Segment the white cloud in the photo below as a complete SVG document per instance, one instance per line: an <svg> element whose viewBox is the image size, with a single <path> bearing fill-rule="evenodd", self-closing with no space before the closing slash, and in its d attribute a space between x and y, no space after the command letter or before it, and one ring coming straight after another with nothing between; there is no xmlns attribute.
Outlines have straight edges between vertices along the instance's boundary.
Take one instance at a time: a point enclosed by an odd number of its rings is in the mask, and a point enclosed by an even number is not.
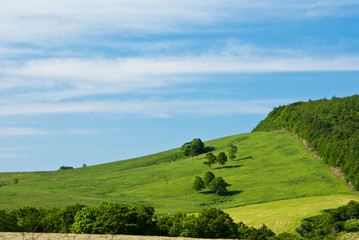
<svg viewBox="0 0 359 240"><path fill-rule="evenodd" d="M44 0L14 0L0 2L0 30L2 34L0 42L15 43L15 42L30 43L36 45L62 45L72 41L84 41L88 36L109 35L120 32L133 33L154 33L192 31L194 26L197 32L202 26L231 22L268 21L269 18L308 18L326 16L347 16L353 14L358 14L358 2L353 0L336 1L332 0L303 0L299 1L277 0L266 1L232 0L204 0L193 1L189 0L173 1L155 0L151 1L135 0L108 0L104 1L96 0L64 0L60 1Z"/></svg>
<svg viewBox="0 0 359 240"><path fill-rule="evenodd" d="M4 127L0 128L0 137L19 136L26 136L41 135L45 135L49 134L49 132L44 130L32 128L14 127Z"/></svg>
<svg viewBox="0 0 359 240"><path fill-rule="evenodd" d="M53 59L31 60L22 65L4 67L0 70L5 76L0 82L0 89L25 88L25 92L15 95L21 101L29 96L33 100L49 100L54 101L76 97L90 95L114 93L132 93L140 91L172 86L185 83L193 80L193 78L182 76L218 73L252 73L275 72L308 72L331 71L359 71L359 56L318 57L301 55L297 56L288 55L276 56L254 56L247 53L243 55L210 55L194 56L172 57L97 59Z"/></svg>
<svg viewBox="0 0 359 240"><path fill-rule="evenodd" d="M18 105L0 106L0 115L11 116L11 115L52 114L67 114L90 113L107 113L125 115L137 115L147 117L164 118L179 115L208 116L225 116L239 114L267 114L274 106L291 102L290 100L270 100L262 101L258 100L252 101L218 100L210 100L206 99L200 100L185 100L180 99L176 100L154 100L114 101L110 102L106 101L75 103L49 103L27 104ZM5 128L2 136L15 135L45 134L47 133L41 130L22 128ZM75 130L71 133L83 133L82 130Z"/></svg>
<svg viewBox="0 0 359 240"><path fill-rule="evenodd" d="M296 51L282 49L268 51L264 49L238 46L233 46L217 54L206 54L198 56L126 58L106 59L51 59L31 60L22 65L6 65L0 70L6 77L0 79L0 91L2 91L0 109L0 115L38 114L79 113L106 113L137 114L147 116L165 117L177 114L218 115L229 115L237 113L267 113L273 105L251 104L209 99L184 99L180 100L170 99L156 101L143 99L151 99L153 90L180 89L189 85L194 81L205 81L201 74L229 73L307 72L326 71L359 71L359 56L320 57L307 55ZM131 95L121 100L101 100L95 96L102 95L115 95L120 96L125 93ZM147 94L139 98L135 95L142 91ZM82 96L90 100L79 100Z"/></svg>

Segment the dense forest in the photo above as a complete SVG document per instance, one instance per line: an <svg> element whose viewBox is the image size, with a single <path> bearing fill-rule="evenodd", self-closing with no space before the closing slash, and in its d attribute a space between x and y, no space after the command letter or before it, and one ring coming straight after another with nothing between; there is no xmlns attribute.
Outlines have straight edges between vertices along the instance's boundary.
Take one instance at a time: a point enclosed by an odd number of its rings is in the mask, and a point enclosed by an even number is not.
<svg viewBox="0 0 359 240"><path fill-rule="evenodd" d="M359 95L354 95L350 97L340 98L333 97L330 101L326 99L304 102L298 102L285 106L279 106L269 113L268 117L259 123L253 131L268 131L285 129L285 130L296 133L299 137L306 140L310 146L314 148L318 154L322 157L325 163L335 167L340 167L341 171L345 174L346 181L351 183L357 191L359 188Z"/></svg>

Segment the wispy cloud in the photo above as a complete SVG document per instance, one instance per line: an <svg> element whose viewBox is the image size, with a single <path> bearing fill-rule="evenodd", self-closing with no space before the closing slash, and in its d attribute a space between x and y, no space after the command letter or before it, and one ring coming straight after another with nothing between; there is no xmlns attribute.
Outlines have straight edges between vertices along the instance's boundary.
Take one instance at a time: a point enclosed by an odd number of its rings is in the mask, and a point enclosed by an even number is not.
<svg viewBox="0 0 359 240"><path fill-rule="evenodd" d="M131 93L147 90L168 87L192 81L196 78L184 78L183 76L204 74L223 73L248 73L281 72L308 72L331 71L359 71L359 56L320 57L307 55L294 56L290 54L277 56L253 56L245 54L243 55L210 55L175 57L133 58L99 59L59 59L31 60L22 65L4 67L0 70L5 76L0 84L0 89L18 89L12 97L16 96L17 101L29 100L36 101L56 101L78 97L100 94Z"/></svg>
<svg viewBox="0 0 359 240"><path fill-rule="evenodd" d="M17 158L22 157L20 154L18 149L10 148L0 148L0 159L13 159Z"/></svg>
<svg viewBox="0 0 359 240"><path fill-rule="evenodd" d="M25 136L42 135L48 135L49 133L48 131L40 129L30 128L12 127L4 127L0 128L0 137L19 136Z"/></svg>
<svg viewBox="0 0 359 240"><path fill-rule="evenodd" d="M14 115L49 114L67 114L90 113L106 113L126 115L136 115L146 117L164 118L181 115L204 116L225 116L237 114L266 114L276 105L289 103L292 100L259 100L247 101L225 100L211 100L207 99L199 100L147 100L127 101L105 102L107 101L97 102L73 103L48 103L28 104L4 106L0 106L0 115L5 115L9 116ZM41 130L21 128L5 128L1 136L18 135L47 134ZM70 133L84 133L83 130L74 130ZM88 134L87 130L84 132Z"/></svg>
<svg viewBox="0 0 359 240"><path fill-rule="evenodd" d="M342 16L350 14L358 14L358 2L353 0L344 0L340 1L328 0L324 1L294 0L290 1L278 0L265 1L233 0L206 0L192 1L188 0L174 1L155 0L151 1L133 0L124 0L120 1L112 0L103 1L95 0L64 0L55 2L48 0L13 0L11 1L1 1L0 6L0 30L2 34L1 42L24 42L39 45L49 44L46 40L52 39L51 44L63 44L69 41L83 41L87 36L100 34L111 35L117 32L140 33L179 32L190 29L194 26L197 31L205 24L214 24L232 22L265 21L272 17L285 18L309 18L327 16Z"/></svg>
<svg viewBox="0 0 359 240"><path fill-rule="evenodd" d="M203 116L240 114L241 113L264 114L268 112L273 104L269 105L263 102L241 102L229 100L213 99L199 99L195 97L178 99L170 98L154 100L152 92L159 89L184 88L195 81L207 81L199 76L218 73L250 73L289 72L351 71L359 71L359 56L339 56L327 57L315 56L294 50L286 49L269 50L247 46L232 46L217 53L197 55L177 56L112 58L108 59L101 58L91 59L50 59L30 60L23 64L4 65L0 70L4 76L0 84L0 88L3 92L0 107L0 115L80 113L107 113L130 114L153 117L166 117L178 114L193 114ZM100 95L104 96L111 95L119 96L117 100L109 100L105 98L96 98ZM141 97L135 96L142 90L145 94ZM122 98L122 94L127 94L127 98ZM275 104L285 104L279 101Z"/></svg>
<svg viewBox="0 0 359 240"><path fill-rule="evenodd" d="M165 117L180 113L191 113L200 115L246 113L268 113L269 106L263 103L239 102L230 100L197 98L193 96L179 100L179 96L154 101L154 90L181 89L189 85L194 81L206 81L204 75L223 73L317 72L322 71L359 71L359 56L353 55L320 56L316 54L302 52L295 49L266 49L261 47L235 43L229 43L212 51L210 46L203 50L193 53L192 48L179 54L171 51L171 47L186 44L180 39L174 38L176 42L151 39L145 43L141 42L129 43L136 37L160 34L183 33L202 31L211 31L211 26L226 26L226 23L268 22L280 18L291 19L304 19L320 17L358 14L359 2L352 0L335 1L305 0L297 1L272 0L268 1L230 0L169 1L159 0L148 1L136 0L108 1L90 0L64 0L55 2L48 0L14 0L0 2L0 100L0 115L78 113L94 112L99 113L115 112L115 113ZM91 44L97 47L109 46L110 51L116 48L121 35L128 36L127 43L129 47L150 54L128 55L115 55L107 56L91 50ZM109 94L118 100L108 101Z"/></svg>

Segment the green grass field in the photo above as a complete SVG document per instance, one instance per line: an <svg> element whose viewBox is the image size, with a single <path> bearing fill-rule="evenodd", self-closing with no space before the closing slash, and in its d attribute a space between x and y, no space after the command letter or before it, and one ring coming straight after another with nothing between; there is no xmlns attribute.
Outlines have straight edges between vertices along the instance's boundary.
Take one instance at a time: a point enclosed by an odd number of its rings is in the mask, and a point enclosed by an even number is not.
<svg viewBox="0 0 359 240"><path fill-rule="evenodd" d="M232 216L237 216L235 212L242 213L244 208L235 207L257 204L289 199L295 199L299 202L313 196L340 195L351 194L347 186L333 175L326 166L313 159L302 147L299 141L285 134L257 132L227 137L206 142L206 146L213 147L215 155L221 151L227 151L229 144L237 145L238 149L237 159L228 162L223 170L218 164L213 166L213 173L217 176L221 176L232 185L227 188L230 192L230 196L220 197L207 192L197 193L191 188L195 176L203 176L208 169L203 163L204 155L186 159L176 159L177 149L139 158L71 170L48 172L16 173L0 173L0 184L8 184L0 189L0 209L13 209L28 205L46 207L61 207L78 202L90 205L97 205L104 201L111 201L128 204L144 204L154 206L158 215L177 212L196 212L204 208L215 207L223 209L236 208L228 210ZM20 179L18 184L12 184L14 178ZM236 221L241 221L240 217L236 217Z"/></svg>
<svg viewBox="0 0 359 240"><path fill-rule="evenodd" d="M267 203L251 205L236 208L226 209L225 211L237 222L241 221L250 226L258 227L264 224L271 228L275 233L290 232L294 231L302 219L308 217L317 215L321 213L321 210L336 208L346 204L351 200L359 201L359 196L353 195L328 195L326 196L321 196L301 198L277 201Z"/></svg>

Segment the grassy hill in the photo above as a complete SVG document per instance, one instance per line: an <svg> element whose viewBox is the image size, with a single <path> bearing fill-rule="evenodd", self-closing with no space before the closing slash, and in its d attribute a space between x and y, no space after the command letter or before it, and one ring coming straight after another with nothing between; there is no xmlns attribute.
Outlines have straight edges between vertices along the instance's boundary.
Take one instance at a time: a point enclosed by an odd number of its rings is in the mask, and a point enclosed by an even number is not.
<svg viewBox="0 0 359 240"><path fill-rule="evenodd" d="M321 211L325 209L330 209L337 208L346 204L351 200L359 201L359 196L353 195L327 195L321 196L309 197L276 201L267 203L257 204L228 209L224 210L237 222L241 221L250 226L259 227L264 224L277 233L288 232L294 232L295 228L299 226L301 220L305 218L321 214Z"/></svg>
<svg viewBox="0 0 359 240"><path fill-rule="evenodd" d="M354 95L349 97L339 98L334 97L330 100L324 99L314 101L302 102L298 102L275 108L271 111L265 119L261 121L253 131L262 131L285 130L296 133L299 137L306 140L310 147L314 148L323 161L329 165L335 167L339 167L341 171L345 176L345 180L352 185L354 189L359 190L359 95Z"/></svg>
<svg viewBox="0 0 359 240"><path fill-rule="evenodd" d="M304 151L300 142L288 135L271 132L257 132L227 137L206 142L206 146L214 147L214 155L221 151L226 151L231 143L238 147L237 159L228 162L223 170L218 164L213 166L212 171L216 176L221 176L232 185L227 188L230 192L229 196L220 197L207 192L197 193L191 188L195 176L203 176L208 169L203 163L204 155L186 159L176 159L179 150L177 149L139 158L77 169L49 172L13 173L0 173L0 185L7 185L0 188L0 209L13 209L28 205L46 207L62 207L76 202L92 205L97 205L104 201L110 201L128 204L144 204L153 206L160 215L172 212L196 212L203 208L214 207L223 209L282 200L314 196L352 194L346 185L335 177L326 166L313 159L310 154ZM14 178L20 179L18 184L12 184Z"/></svg>

